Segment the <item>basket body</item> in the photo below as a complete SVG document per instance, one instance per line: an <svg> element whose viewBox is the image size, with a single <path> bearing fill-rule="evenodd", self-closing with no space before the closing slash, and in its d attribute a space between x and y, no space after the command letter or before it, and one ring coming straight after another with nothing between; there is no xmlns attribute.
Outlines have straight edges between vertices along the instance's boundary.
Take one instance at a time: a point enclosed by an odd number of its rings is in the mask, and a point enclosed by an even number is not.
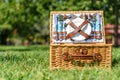
<svg viewBox="0 0 120 80"><path fill-rule="evenodd" d="M112 48L111 50L112 45L108 44L102 45L92 45L94 44L86 45L87 44L80 45L78 44L74 45L76 44L72 44L64 45L66 44L58 45L52 44L54 45L50 45L50 52L51 50L50 57L50 68L53 69L59 69L57 68L66 69L72 69L76 68L78 69L82 68L87 64L89 64L87 65L91 67L97 64L95 63L93 63L89 62L89 58L87 59L82 58L80 59L76 59L76 61L74 60L68 60L68 61L63 58L64 53L66 53L66 52L70 54L71 55L75 55L76 53L76 51L74 50L79 49L86 49L88 50L88 54L86 55L93 55L93 53L100 53L101 57L101 59L99 63L98 62L97 66L102 67L106 67L110 68L111 66L111 52ZM82 60L84 61L82 64ZM77 61L78 63L75 62ZM83 55L82 57L84 57Z"/></svg>
<svg viewBox="0 0 120 80"><path fill-rule="evenodd" d="M111 58L112 50L112 45L110 44L106 44L105 41L104 22L103 15L103 11L56 11L58 12L54 11L50 13L50 69L80 69L84 67L85 66L94 67L92 66L104 67L111 68L111 64L112 56ZM69 28L67 27L73 27L74 23L73 25L71 22L75 23L76 26L78 21L80 24L80 20L77 21L78 17L77 14L81 14L79 16L88 14L87 15L87 16L92 14L92 18L94 15L95 14L100 14L101 20L102 21L97 20L100 22L101 28L99 28L95 27L95 30L92 30L93 23L88 22L91 23L86 27L89 27L88 31L90 28L91 30L90 34L88 33L86 34L89 34L89 37L83 38L84 40L79 39L83 37L80 36L82 33L82 36L86 35L85 31L81 28L80 30L76 28L75 31L73 30L76 35L76 33L80 34L78 36L80 38L71 38L71 35L69 35ZM68 15L73 15L72 16L72 18L76 18L77 15L77 17L76 21L75 19L73 22L71 18L70 21L67 25L69 25L64 29L65 22L65 18L69 17ZM67 42L67 39L70 38L71 40L71 42ZM60 15L59 16L55 19L56 15ZM93 38L97 40L93 41ZM53 29L56 28L56 27L57 24L57 27L57 29ZM86 42L89 40L91 42ZM61 17L61 15L64 16L64 17ZM77 26L80 27L81 27L81 25ZM58 21L58 22L55 20L57 19ZM72 39L74 39L74 41L72 41ZM75 40L78 39L79 41ZM58 23L56 24L55 23L57 22ZM76 14L74 15L71 14ZM88 16L87 19L88 21ZM65 29L68 29L68 31L67 30ZM98 30L100 31L95 31ZM62 34L62 38L61 36ZM101 38L100 36L101 34ZM73 35L72 37L74 37ZM67 17L66 16L67 14ZM83 22L84 24L84 21ZM97 25L97 22L96 23ZM92 27L91 25L92 24ZM74 27L75 29L75 26ZM65 31L66 30L66 33Z"/></svg>

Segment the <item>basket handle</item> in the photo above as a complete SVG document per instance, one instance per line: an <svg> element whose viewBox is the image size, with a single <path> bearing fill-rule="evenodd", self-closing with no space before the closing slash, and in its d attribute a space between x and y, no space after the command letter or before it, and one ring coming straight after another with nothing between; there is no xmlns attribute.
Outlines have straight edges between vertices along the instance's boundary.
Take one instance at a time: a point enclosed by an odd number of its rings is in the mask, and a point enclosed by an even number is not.
<svg viewBox="0 0 120 80"><path fill-rule="evenodd" d="M81 54L76 54L72 55L67 52L66 51L63 55L63 60L66 61L76 61L76 60L81 62L84 61L84 62L91 61L91 63L93 62L97 62L95 61L100 62L102 59L102 57L100 53L86 54L87 55Z"/></svg>

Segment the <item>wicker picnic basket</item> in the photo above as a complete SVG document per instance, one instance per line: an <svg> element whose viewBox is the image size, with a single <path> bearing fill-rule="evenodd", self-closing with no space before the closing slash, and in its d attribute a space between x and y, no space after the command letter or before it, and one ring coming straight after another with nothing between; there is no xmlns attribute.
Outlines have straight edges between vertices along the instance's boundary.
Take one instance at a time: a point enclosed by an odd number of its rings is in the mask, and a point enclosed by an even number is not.
<svg viewBox="0 0 120 80"><path fill-rule="evenodd" d="M84 67L85 66L94 67L92 66L105 67L111 68L111 59L112 45L110 44L106 44L105 41L104 21L103 16L103 11L52 11L50 14L50 69L80 69Z"/></svg>

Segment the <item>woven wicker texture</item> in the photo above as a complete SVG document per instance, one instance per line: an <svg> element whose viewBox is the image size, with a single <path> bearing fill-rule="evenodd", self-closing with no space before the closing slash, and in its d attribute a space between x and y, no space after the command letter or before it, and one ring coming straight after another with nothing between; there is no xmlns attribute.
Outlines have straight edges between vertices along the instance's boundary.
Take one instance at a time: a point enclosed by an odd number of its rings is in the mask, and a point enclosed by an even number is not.
<svg viewBox="0 0 120 80"><path fill-rule="evenodd" d="M88 50L88 54L86 55L93 55L93 53L100 53L100 54L102 58L102 59L98 64L94 63L91 63L87 65L91 67L95 65L101 67L106 67L110 68L111 66L111 45L106 44L108 45L85 45L85 44L81 46L82 45L78 45L72 44L74 45L70 44L72 45L69 44L68 46L64 45L51 45L50 50L51 50L50 59L50 68L53 69L61 68L62 69L68 69L79 68L77 69L84 67L85 65L85 63L89 63L90 61L89 59L83 60L77 59L78 63L77 64L74 60L72 63L72 60L68 61L64 60L63 55L63 54L67 52L68 53L71 55L75 55L77 53L75 53L76 51L74 50L79 49L84 49ZM80 62L81 60L81 64Z"/></svg>

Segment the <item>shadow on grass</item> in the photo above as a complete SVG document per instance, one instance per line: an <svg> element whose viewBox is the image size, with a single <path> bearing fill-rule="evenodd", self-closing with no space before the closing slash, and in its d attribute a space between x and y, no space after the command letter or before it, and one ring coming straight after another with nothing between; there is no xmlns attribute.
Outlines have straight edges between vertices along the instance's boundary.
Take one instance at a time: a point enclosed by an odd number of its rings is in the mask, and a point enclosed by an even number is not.
<svg viewBox="0 0 120 80"><path fill-rule="evenodd" d="M114 58L112 61L112 67L114 67L120 63L120 57L118 58Z"/></svg>
<svg viewBox="0 0 120 80"><path fill-rule="evenodd" d="M0 49L0 52L11 51L21 51L19 52L24 51L33 51L30 49Z"/></svg>
<svg viewBox="0 0 120 80"><path fill-rule="evenodd" d="M0 48L0 52L11 51L21 51L19 52L25 51L29 51L40 50L44 51L49 50L49 46L26 46L20 47L22 46L18 47L20 46L15 47L17 46L12 47L14 46L10 47L7 46L7 49L6 47L2 48Z"/></svg>

